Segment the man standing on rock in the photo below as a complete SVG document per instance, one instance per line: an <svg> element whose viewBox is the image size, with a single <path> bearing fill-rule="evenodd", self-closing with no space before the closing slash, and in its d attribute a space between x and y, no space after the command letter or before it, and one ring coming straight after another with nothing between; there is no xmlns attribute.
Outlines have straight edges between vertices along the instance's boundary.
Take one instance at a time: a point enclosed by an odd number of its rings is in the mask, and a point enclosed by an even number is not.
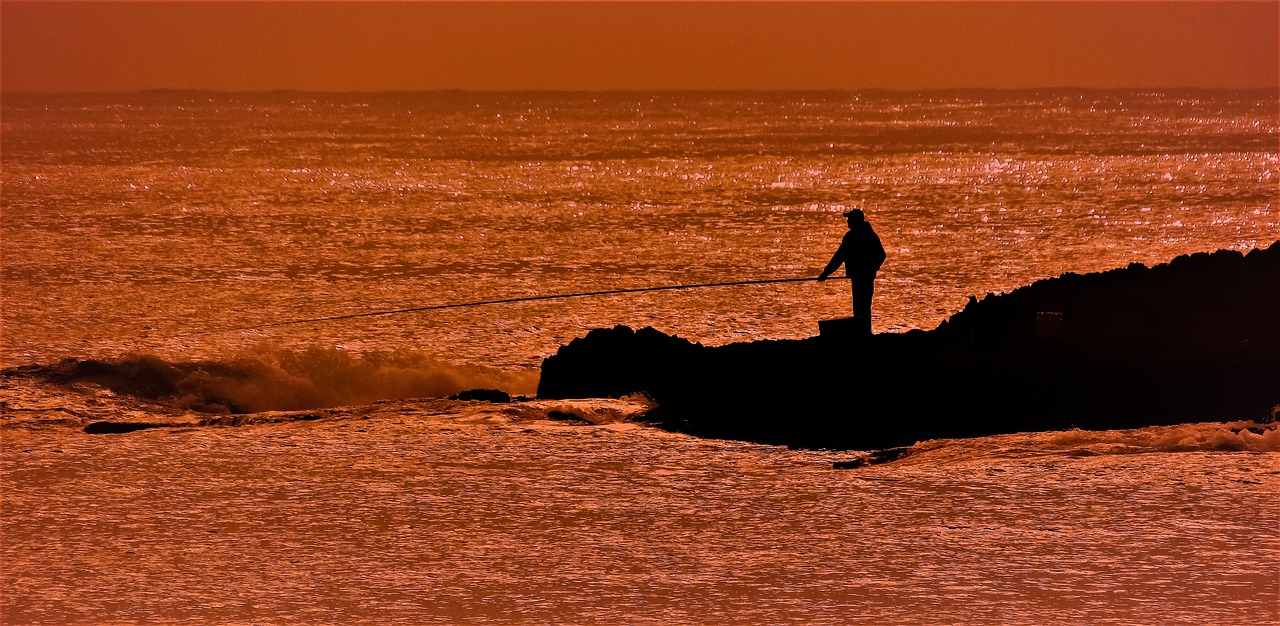
<svg viewBox="0 0 1280 626"><path fill-rule="evenodd" d="M874 291L874 282L876 274L886 258L885 251L879 238L865 218L863 211L859 209L853 209L842 214L847 218L849 230L844 236L841 244L818 278L822 282L841 265L845 265L847 276L851 278L853 316L858 322L858 328L864 331L866 335L871 335L871 302Z"/></svg>

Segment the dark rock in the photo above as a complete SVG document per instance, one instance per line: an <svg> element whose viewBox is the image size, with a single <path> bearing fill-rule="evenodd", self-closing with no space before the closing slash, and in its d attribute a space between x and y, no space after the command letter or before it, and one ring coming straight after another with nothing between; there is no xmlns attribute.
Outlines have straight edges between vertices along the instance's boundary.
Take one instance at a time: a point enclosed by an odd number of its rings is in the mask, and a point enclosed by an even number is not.
<svg viewBox="0 0 1280 626"><path fill-rule="evenodd" d="M549 410L546 415L548 419L559 421L563 421L578 422L586 424L593 424L590 421L576 414L554 410Z"/></svg>
<svg viewBox="0 0 1280 626"><path fill-rule="evenodd" d="M610 329L596 329L560 348L557 353L544 360L537 395L541 398L619 397L661 384L669 378L670 366L677 366L682 358L698 353L702 346L677 337L666 335L652 328L645 328L638 331L620 325ZM614 358L625 353L629 358ZM588 362L594 367L583 368Z"/></svg>
<svg viewBox="0 0 1280 626"><path fill-rule="evenodd" d="M83 432L90 434L120 434L155 428L167 428L174 427L174 424L164 423L99 421L88 424L83 428Z"/></svg>
<svg viewBox="0 0 1280 626"><path fill-rule="evenodd" d="M911 454L914 449L909 446L899 447L872 451L868 458L868 464L880 464L895 461Z"/></svg>
<svg viewBox="0 0 1280 626"><path fill-rule="evenodd" d="M889 463L910 455L913 451L913 447L907 446L886 449L874 450L863 456L844 461L833 462L833 469L855 469L861 467Z"/></svg>
<svg viewBox="0 0 1280 626"><path fill-rule="evenodd" d="M593 330L544 360L538 394L541 398L615 397L644 391L660 405L647 418L666 428L697 435L810 448L849 449L895 448L927 439L1072 428L1112 429L1212 420L1267 419L1280 398L1280 241L1264 250L1189 255L1152 267L1137 265L1095 274L1066 274L998 295L974 300L935 330L871 336L855 342L825 337L707 347L648 328L635 331L627 327Z"/></svg>
<svg viewBox="0 0 1280 626"><path fill-rule="evenodd" d="M820 320L818 324L820 336L831 339L847 341L858 341L872 336L870 318L849 317L826 320Z"/></svg>
<svg viewBox="0 0 1280 626"><path fill-rule="evenodd" d="M473 401L482 401L496 403L507 403L511 402L511 396L507 393L503 391L495 389L470 389L448 397L452 400Z"/></svg>
<svg viewBox="0 0 1280 626"><path fill-rule="evenodd" d="M854 469L866 466L883 464L892 462L913 454L914 448L910 446L901 446L893 448L874 450L862 456L847 460L833 462L833 469Z"/></svg>

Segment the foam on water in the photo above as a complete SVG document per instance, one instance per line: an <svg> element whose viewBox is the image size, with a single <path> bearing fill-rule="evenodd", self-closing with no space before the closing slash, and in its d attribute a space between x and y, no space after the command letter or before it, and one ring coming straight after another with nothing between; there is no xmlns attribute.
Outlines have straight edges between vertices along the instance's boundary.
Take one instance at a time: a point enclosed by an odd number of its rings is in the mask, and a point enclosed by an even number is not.
<svg viewBox="0 0 1280 626"><path fill-rule="evenodd" d="M1280 452L1280 424L1273 419L1266 421L1206 422L1130 429L1089 431L1078 429L1054 432L1032 432L967 439L939 439L920 442L912 446L852 455L837 462L837 467L861 467L868 464L883 464L944 466L971 463L989 463L995 460L1108 456L1118 455L1217 452L1238 452L1255 453Z"/></svg>
<svg viewBox="0 0 1280 626"><path fill-rule="evenodd" d="M542 400L519 396L512 402L469 401L443 397L471 384L511 383L507 388L524 391L527 379L525 374L482 370L479 376L459 375L456 365L440 369L441 362L417 354L400 355L399 364L437 365L408 375L400 368L379 367L387 355L328 355L326 359L343 364L327 372L353 376L343 388L314 393L327 380L318 376L307 376L273 358L270 369L263 364L265 354L297 361L306 355L269 350L255 356L245 355L224 363L169 363L153 357L134 356L110 362L72 361L54 365L16 368L0 372L0 429L81 429L90 434L121 434L156 428L231 427L278 425L309 421L398 419L409 413L419 420L443 420L460 423L497 423L556 422L568 425L612 426L638 422L657 404L642 393L623 397L564 400ZM304 407L290 406L318 398L328 403ZM358 396L383 395L388 397L357 403ZM447 384L433 386L437 377L446 379ZM246 398L258 399L256 404L243 403ZM271 406L248 411L247 406Z"/></svg>
<svg viewBox="0 0 1280 626"><path fill-rule="evenodd" d="M337 348L282 349L264 344L224 359L194 362L176 362L145 354L133 354L114 359L96 360L66 360L54 365L27 366L3 371L8 376L26 376L66 385L90 382L120 394L161 402L172 407L210 413L245 413L296 410L365 404L384 399L447 396L470 388L497 387L512 393L530 393L537 387L536 371L505 371L490 367L450 363L430 355L407 350L356 354Z"/></svg>
<svg viewBox="0 0 1280 626"><path fill-rule="evenodd" d="M1073 430L1052 435L1049 440L1052 445L1068 448L1088 451L1103 450L1121 452L1162 452L1231 451L1280 452L1280 430L1275 422L1263 423L1248 421L1237 421L1225 423L1189 424L1128 430L1106 431Z"/></svg>

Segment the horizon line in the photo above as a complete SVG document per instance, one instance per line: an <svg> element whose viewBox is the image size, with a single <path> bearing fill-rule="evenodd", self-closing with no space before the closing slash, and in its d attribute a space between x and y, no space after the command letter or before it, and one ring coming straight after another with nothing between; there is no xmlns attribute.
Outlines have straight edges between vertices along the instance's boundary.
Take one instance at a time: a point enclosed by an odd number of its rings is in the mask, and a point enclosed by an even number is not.
<svg viewBox="0 0 1280 626"><path fill-rule="evenodd" d="M239 89L175 88L163 87L119 90L11 91L0 88L0 97L141 95L158 94L276 95L285 94L348 95L426 94L625 94L694 93L824 93L838 94L887 93L992 92L1026 92L1049 91L1106 92L1265 92L1280 96L1280 86L1155 86L1091 87L1067 86L1011 87L931 87L909 88L887 87L837 88L573 88L435 88L413 89L363 89L341 90L283 88L265 89Z"/></svg>

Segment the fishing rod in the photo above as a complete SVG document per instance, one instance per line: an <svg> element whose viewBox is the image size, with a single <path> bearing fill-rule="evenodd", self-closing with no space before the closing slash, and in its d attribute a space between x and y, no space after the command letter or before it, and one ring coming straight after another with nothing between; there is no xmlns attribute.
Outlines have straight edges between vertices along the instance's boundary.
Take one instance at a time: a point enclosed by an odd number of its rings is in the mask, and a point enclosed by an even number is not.
<svg viewBox="0 0 1280 626"><path fill-rule="evenodd" d="M819 281L816 277L752 280L618 289L560 294L526 296L480 301L436 305L389 310L292 320L225 329L211 332L235 332L309 323L393 315L409 313L514 303L635 293L707 288ZM848 280L848 277L829 277L834 280Z"/></svg>

